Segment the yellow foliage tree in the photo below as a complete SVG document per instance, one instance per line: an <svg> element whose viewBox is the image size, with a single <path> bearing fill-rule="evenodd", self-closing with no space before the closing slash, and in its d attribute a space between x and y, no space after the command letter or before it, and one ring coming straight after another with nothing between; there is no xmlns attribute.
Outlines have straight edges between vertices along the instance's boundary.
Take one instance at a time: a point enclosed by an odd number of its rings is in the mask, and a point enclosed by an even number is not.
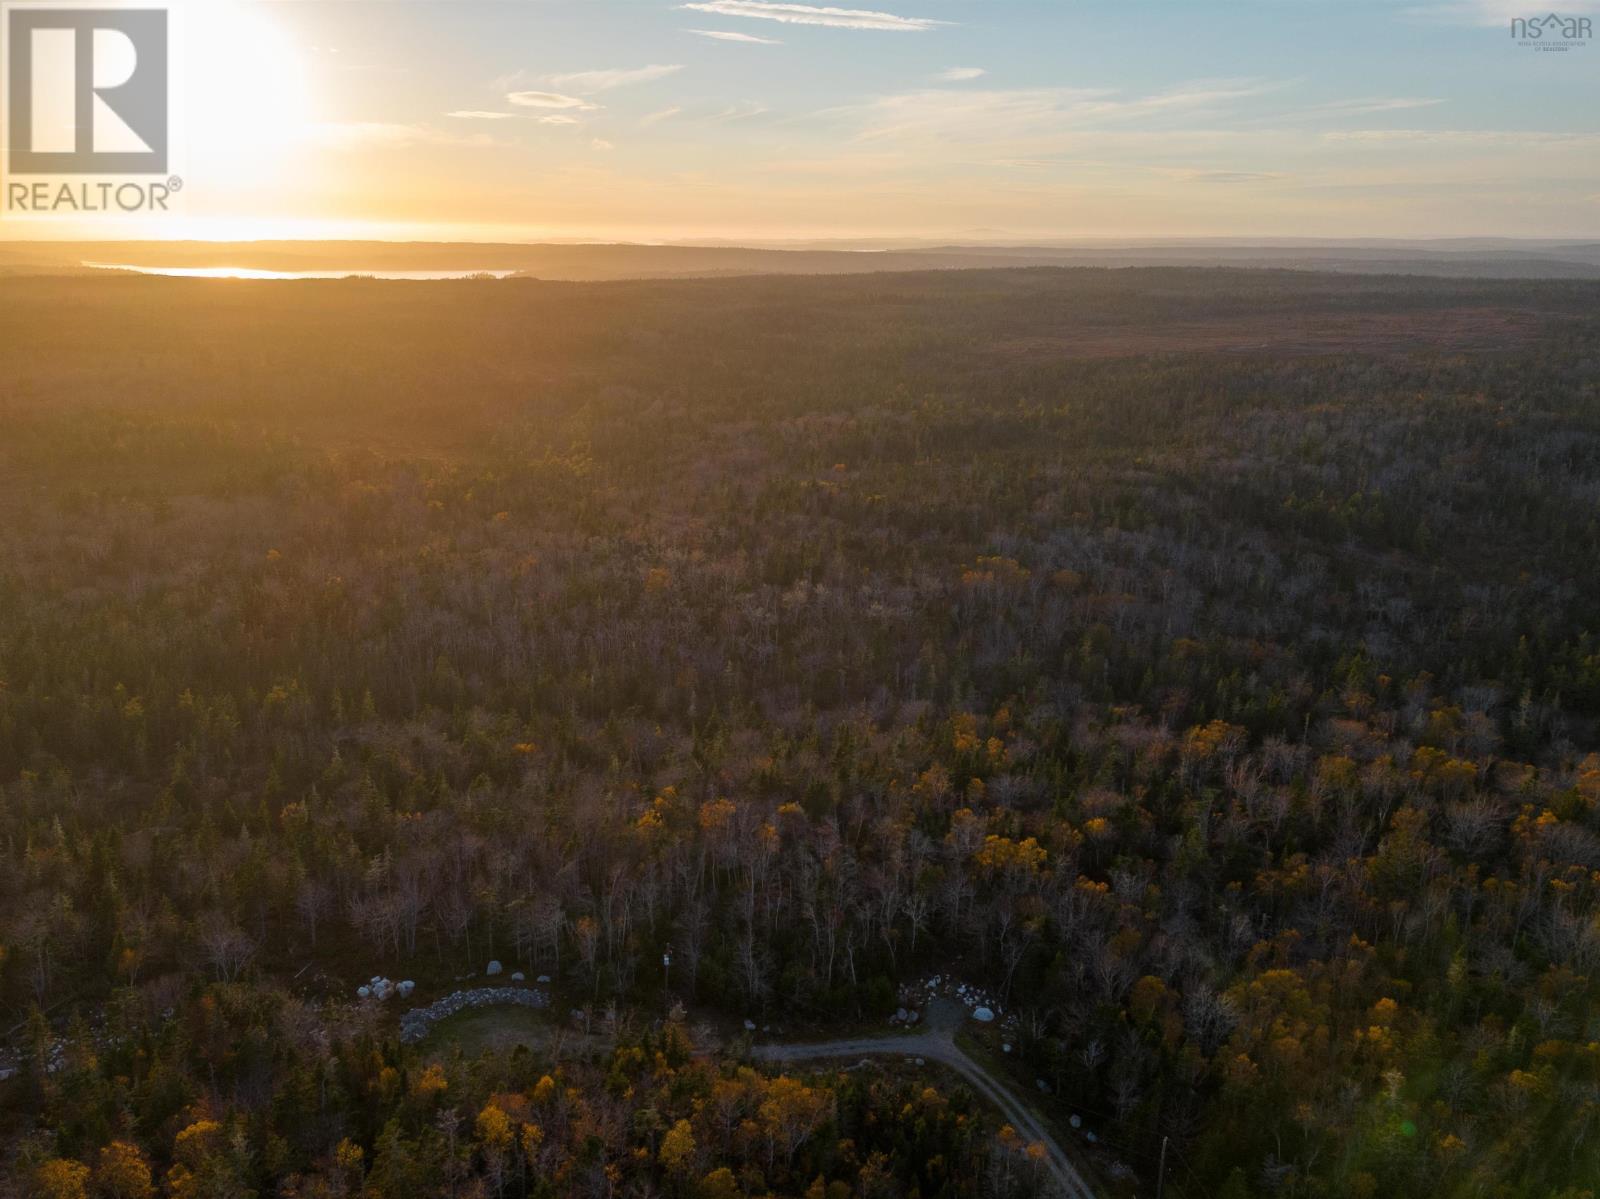
<svg viewBox="0 0 1600 1199"><path fill-rule="evenodd" d="M41 1199L87 1199L87 1188L90 1175L90 1169L78 1161L67 1159L48 1159L37 1168L34 1175L35 1190Z"/></svg>
<svg viewBox="0 0 1600 1199"><path fill-rule="evenodd" d="M741 1192L734 1174L726 1166L715 1170L703 1178L696 1190L697 1199L741 1199Z"/></svg>
<svg viewBox="0 0 1600 1199"><path fill-rule="evenodd" d="M425 1102L430 1101L447 1090L448 1080L442 1068L437 1064L431 1064L416 1078L412 1085L412 1094Z"/></svg>
<svg viewBox="0 0 1600 1199"><path fill-rule="evenodd" d="M124 1141L114 1141L109 1145L101 1149L93 1176L94 1188L97 1194L108 1199L147 1199L154 1194L152 1172L139 1147Z"/></svg>
<svg viewBox="0 0 1600 1199"><path fill-rule="evenodd" d="M166 1186L173 1199L190 1199L201 1195L215 1164L213 1160L222 1147L222 1127L218 1122L207 1119L195 1120L175 1137L173 1152L174 1164L166 1176Z"/></svg>
<svg viewBox="0 0 1600 1199"><path fill-rule="evenodd" d="M358 1183L363 1176L364 1152L361 1146L345 1137L337 1145L334 1152L334 1163L338 1172L352 1183Z"/></svg>
<svg viewBox="0 0 1600 1199"><path fill-rule="evenodd" d="M480 1111L475 1122L475 1133L478 1140L488 1149L494 1152L503 1152L511 1146L514 1138L514 1130L509 1116L498 1106L491 1102Z"/></svg>
<svg viewBox="0 0 1600 1199"><path fill-rule="evenodd" d="M826 1091L812 1088L799 1081L785 1076L773 1080L768 1087L766 1097L758 1109L758 1115L768 1137L770 1147L788 1162L798 1150L830 1116L832 1109L832 1094Z"/></svg>
<svg viewBox="0 0 1600 1199"><path fill-rule="evenodd" d="M659 1159L662 1165L671 1175L684 1175L692 1166L697 1147L691 1124L687 1119L678 1121L664 1136L659 1151Z"/></svg>

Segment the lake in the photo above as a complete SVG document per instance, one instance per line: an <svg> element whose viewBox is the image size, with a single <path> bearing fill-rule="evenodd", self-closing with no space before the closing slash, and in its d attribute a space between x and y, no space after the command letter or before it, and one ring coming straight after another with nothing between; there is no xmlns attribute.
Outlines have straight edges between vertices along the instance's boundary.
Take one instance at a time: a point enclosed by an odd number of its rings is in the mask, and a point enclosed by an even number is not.
<svg viewBox="0 0 1600 1199"><path fill-rule="evenodd" d="M80 265L93 269L134 272L139 274L187 278L258 280L306 280L360 278L387 280L434 281L489 277L503 280L519 273L514 270L368 270L362 269L332 270L279 271L239 267L170 267L86 262Z"/></svg>

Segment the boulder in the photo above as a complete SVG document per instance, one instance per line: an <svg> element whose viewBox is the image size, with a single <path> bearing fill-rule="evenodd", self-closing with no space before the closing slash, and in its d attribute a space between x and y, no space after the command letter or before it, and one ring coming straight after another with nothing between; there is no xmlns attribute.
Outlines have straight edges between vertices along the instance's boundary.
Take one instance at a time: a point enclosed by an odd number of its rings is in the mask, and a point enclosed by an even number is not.
<svg viewBox="0 0 1600 1199"><path fill-rule="evenodd" d="M404 980L396 985L396 992L402 998L409 997L415 989L415 982L412 980Z"/></svg>
<svg viewBox="0 0 1600 1199"><path fill-rule="evenodd" d="M525 981L525 974L519 971L513 973L510 979L514 982L521 982Z"/></svg>
<svg viewBox="0 0 1600 1199"><path fill-rule="evenodd" d="M979 1006L972 1013L973 1019L981 1023L990 1023L994 1021L996 1015L989 1007Z"/></svg>
<svg viewBox="0 0 1600 1199"><path fill-rule="evenodd" d="M358 988L357 994L360 999L366 999L370 997L372 993L372 988L368 985L363 985Z"/></svg>
<svg viewBox="0 0 1600 1199"><path fill-rule="evenodd" d="M546 985L550 984L552 980L550 975L542 974L537 977L536 982L542 985Z"/></svg>
<svg viewBox="0 0 1600 1199"><path fill-rule="evenodd" d="M745 1031L752 1033L756 1031L757 1026L752 1020L746 1019L743 1023Z"/></svg>
<svg viewBox="0 0 1600 1199"><path fill-rule="evenodd" d="M491 960L488 964L486 971L486 976L496 976L502 973L503 969L502 964L497 960Z"/></svg>

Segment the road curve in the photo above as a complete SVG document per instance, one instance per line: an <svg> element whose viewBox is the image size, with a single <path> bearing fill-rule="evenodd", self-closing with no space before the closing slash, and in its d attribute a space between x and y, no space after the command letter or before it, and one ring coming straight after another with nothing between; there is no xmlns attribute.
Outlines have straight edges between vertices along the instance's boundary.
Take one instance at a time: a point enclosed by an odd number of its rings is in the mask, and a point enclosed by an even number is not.
<svg viewBox="0 0 1600 1199"><path fill-rule="evenodd" d="M752 1048L751 1056L761 1061L790 1062L887 1056L920 1057L937 1061L958 1073L1005 1115L1006 1119L1027 1141L1040 1143L1045 1147L1047 1163L1062 1195L1072 1199L1096 1199L1095 1194L1042 1122L1006 1087L965 1054L948 1036L932 1033L915 1036L900 1036L812 1043L759 1045Z"/></svg>

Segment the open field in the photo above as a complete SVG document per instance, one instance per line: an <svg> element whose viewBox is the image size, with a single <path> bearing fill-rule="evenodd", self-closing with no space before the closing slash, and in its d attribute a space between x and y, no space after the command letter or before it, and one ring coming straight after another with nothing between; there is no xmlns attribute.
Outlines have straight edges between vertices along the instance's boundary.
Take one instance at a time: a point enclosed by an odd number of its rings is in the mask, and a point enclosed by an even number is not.
<svg viewBox="0 0 1600 1199"><path fill-rule="evenodd" d="M471 1059L483 1054L508 1055L519 1049L542 1050L551 1042L551 1019L547 1014L523 1007L507 1005L472 1009L458 1013L438 1023L425 1041L423 1051L430 1056L448 1055L456 1048Z"/></svg>

